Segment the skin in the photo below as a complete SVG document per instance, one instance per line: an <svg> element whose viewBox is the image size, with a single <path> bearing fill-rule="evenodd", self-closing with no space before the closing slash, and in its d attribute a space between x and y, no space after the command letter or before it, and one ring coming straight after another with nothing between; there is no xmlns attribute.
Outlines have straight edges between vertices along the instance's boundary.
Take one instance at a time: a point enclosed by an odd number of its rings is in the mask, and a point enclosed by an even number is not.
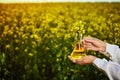
<svg viewBox="0 0 120 80"><path fill-rule="evenodd" d="M94 56L89 55L84 57L83 57L80 59L72 60L72 59L69 55L68 57L72 62L80 65L85 65L93 63L93 61L97 58Z"/></svg>
<svg viewBox="0 0 120 80"><path fill-rule="evenodd" d="M87 50L91 50L98 51L105 55L106 47L106 43L98 39L91 37L85 37L83 40L83 44L85 49ZM91 55L87 55L87 56L80 58L81 59L72 60L71 56L68 56L68 57L72 62L77 64L82 65L92 64L97 57Z"/></svg>
<svg viewBox="0 0 120 80"><path fill-rule="evenodd" d="M91 37L86 37L83 39L83 43L86 50L91 50L98 51L102 53L104 53L106 50L106 43L98 39Z"/></svg>

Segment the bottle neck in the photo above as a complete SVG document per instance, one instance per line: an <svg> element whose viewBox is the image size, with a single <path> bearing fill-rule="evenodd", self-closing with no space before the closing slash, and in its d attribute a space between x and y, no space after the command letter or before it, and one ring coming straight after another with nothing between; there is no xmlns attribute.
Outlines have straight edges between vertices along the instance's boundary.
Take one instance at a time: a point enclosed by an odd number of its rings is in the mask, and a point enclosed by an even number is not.
<svg viewBox="0 0 120 80"><path fill-rule="evenodd" d="M83 47L82 41L83 37L82 39L82 34L77 32L76 35L76 39L77 43L76 46L78 50L82 49L80 48Z"/></svg>
<svg viewBox="0 0 120 80"><path fill-rule="evenodd" d="M82 43L83 36L82 33L78 33L77 31L76 36L76 41Z"/></svg>

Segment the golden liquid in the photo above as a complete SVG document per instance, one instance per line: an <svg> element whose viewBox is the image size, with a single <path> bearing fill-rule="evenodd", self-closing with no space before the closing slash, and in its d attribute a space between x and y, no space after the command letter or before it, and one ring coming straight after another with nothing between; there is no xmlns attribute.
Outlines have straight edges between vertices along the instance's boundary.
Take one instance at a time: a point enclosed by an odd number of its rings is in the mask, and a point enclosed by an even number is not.
<svg viewBox="0 0 120 80"><path fill-rule="evenodd" d="M86 56L84 47L80 44L76 44L76 45L72 53L71 52L71 57L73 60L82 58L82 57Z"/></svg>

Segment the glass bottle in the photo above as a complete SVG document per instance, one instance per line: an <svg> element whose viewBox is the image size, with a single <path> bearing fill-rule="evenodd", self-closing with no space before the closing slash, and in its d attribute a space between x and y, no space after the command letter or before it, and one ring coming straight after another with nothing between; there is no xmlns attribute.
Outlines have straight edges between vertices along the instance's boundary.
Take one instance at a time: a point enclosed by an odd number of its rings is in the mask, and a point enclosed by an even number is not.
<svg viewBox="0 0 120 80"><path fill-rule="evenodd" d="M76 39L77 41L73 50L71 54L71 58L74 60L75 59L79 59L83 57L84 56L86 56L85 50L82 42L83 38L82 40L82 34L77 32L76 35Z"/></svg>

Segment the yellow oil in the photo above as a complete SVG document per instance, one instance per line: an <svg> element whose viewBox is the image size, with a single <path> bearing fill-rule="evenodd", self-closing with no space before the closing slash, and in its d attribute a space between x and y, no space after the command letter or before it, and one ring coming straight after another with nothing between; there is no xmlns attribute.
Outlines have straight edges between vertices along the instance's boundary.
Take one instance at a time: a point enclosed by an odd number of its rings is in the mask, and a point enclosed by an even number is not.
<svg viewBox="0 0 120 80"><path fill-rule="evenodd" d="M71 57L73 60L82 58L82 57L86 56L85 50L83 46L81 45L83 44L77 43L72 53L71 52Z"/></svg>

